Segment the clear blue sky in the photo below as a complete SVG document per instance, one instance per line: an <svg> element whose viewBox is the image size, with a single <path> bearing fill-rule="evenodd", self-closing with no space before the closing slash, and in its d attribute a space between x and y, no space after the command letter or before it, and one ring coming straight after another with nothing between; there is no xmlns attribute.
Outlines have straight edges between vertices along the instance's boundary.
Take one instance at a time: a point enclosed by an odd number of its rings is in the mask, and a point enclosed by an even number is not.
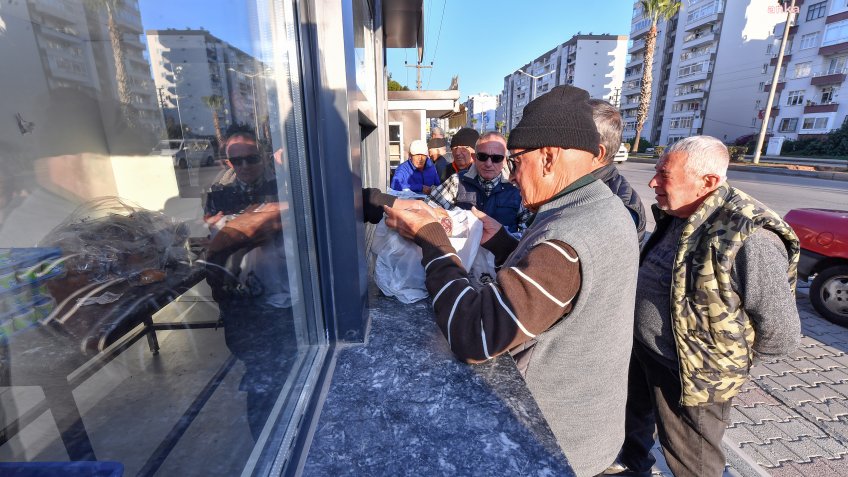
<svg viewBox="0 0 848 477"><path fill-rule="evenodd" d="M448 89L452 75L458 75L462 101L469 95L482 92L497 94L502 91L504 77L543 53L566 41L579 32L583 33L629 35L633 0L424 0L425 32L424 65L434 61L434 68L422 70L423 89ZM405 59L412 66L418 60L415 49L389 49L387 56L387 65L393 79L415 90L416 69L403 66Z"/></svg>
<svg viewBox="0 0 848 477"><path fill-rule="evenodd" d="M453 75L459 75L462 98L481 92L496 94L502 90L503 77L579 32L583 33L628 35L629 31L633 0L424 0L425 32L425 65L434 62L434 68L421 70L424 89L447 89ZM140 0L139 4L145 29L204 27L214 35L252 54L251 39L255 33L254 2L249 0ZM404 67L404 60L413 66L417 58L416 49L389 49L387 56L388 68L393 78L411 89L415 88L415 69Z"/></svg>

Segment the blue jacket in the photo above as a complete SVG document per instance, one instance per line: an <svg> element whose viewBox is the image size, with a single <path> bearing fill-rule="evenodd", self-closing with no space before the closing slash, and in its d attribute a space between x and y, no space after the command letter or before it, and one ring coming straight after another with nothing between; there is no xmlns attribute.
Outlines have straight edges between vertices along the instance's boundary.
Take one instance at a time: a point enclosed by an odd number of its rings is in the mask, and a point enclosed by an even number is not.
<svg viewBox="0 0 848 477"><path fill-rule="evenodd" d="M476 174L469 174L470 170L460 171L456 202L456 206L469 211L473 206L495 219L506 228L509 232L514 233L518 231L518 225L519 213L522 201L519 189L512 184L503 179L493 190L490 195L486 197L481 186L475 178Z"/></svg>
<svg viewBox="0 0 848 477"><path fill-rule="evenodd" d="M432 161L428 157L423 170L416 169L412 164L410 159L400 165L396 170L391 183L391 188L398 191L408 189L414 192L422 193L423 186L431 186L439 185L440 183L437 171Z"/></svg>

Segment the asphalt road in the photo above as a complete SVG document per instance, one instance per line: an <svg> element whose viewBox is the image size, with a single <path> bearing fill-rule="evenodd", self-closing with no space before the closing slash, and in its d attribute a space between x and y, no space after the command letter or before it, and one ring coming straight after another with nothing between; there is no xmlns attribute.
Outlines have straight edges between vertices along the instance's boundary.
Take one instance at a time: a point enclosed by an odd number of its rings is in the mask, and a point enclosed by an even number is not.
<svg viewBox="0 0 848 477"><path fill-rule="evenodd" d="M753 172L729 171L728 182L756 198L771 208L782 216L794 208L828 208L848 210L848 182L814 178L790 176ZM647 213L655 202L653 190L647 185L654 173L654 164L626 162L618 166L619 170L639 194ZM649 230L653 230L654 222L652 215L648 212Z"/></svg>

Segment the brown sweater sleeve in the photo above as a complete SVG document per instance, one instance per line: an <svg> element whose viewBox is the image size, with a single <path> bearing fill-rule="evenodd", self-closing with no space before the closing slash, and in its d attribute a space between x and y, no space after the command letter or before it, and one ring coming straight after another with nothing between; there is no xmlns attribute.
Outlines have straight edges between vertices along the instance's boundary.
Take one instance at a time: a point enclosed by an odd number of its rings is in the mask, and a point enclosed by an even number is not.
<svg viewBox="0 0 848 477"><path fill-rule="evenodd" d="M542 333L570 312L573 306L572 301L579 291L581 281L579 260L573 248L563 242L552 240L539 243L516 266L502 269L498 272L496 281L478 291L471 286L467 274L440 224L429 224L419 231L414 240L422 247L427 288L432 298L437 322L455 355L465 362L481 362L494 357Z"/></svg>

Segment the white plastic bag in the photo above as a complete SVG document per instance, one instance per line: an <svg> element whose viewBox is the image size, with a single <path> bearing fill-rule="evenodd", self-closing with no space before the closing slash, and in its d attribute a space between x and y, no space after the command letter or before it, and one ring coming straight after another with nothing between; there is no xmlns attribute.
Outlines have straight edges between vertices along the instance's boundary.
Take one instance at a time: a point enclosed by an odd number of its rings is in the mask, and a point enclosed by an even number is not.
<svg viewBox="0 0 848 477"><path fill-rule="evenodd" d="M424 268L421 264L422 254L420 247L412 241L403 238L395 231L388 228L383 220L377 225L371 251L376 254L375 275L375 282L384 294L395 297L403 303L413 303L427 297ZM454 224L453 233L450 240L467 271L470 270L478 251L483 231L482 223L469 211L455 209L448 212Z"/></svg>

